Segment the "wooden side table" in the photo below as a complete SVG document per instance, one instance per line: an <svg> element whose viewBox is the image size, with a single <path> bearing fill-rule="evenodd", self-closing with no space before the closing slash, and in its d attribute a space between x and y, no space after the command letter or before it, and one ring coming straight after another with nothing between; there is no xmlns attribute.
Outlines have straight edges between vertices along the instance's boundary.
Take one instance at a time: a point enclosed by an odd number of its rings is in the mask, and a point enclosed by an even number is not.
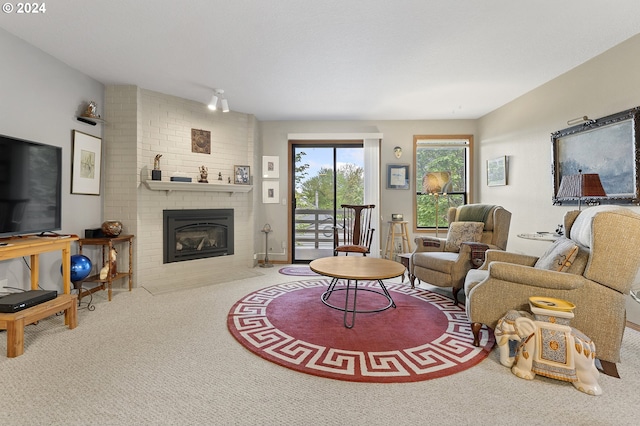
<svg viewBox="0 0 640 426"><path fill-rule="evenodd" d="M535 233L528 233L518 234L517 236L520 238L532 240L545 241L554 242L563 236L553 232L537 232Z"/></svg>
<svg viewBox="0 0 640 426"><path fill-rule="evenodd" d="M415 277L412 276L410 270L410 261L412 254L411 252L407 253L403 253L397 255L399 259L401 264L405 267L406 271L407 274L411 283L411 288L414 288ZM405 277L403 272L402 278L402 282L404 282Z"/></svg>
<svg viewBox="0 0 640 426"><path fill-rule="evenodd" d="M82 290L82 284L81 282L78 291L78 299L80 302L82 298L99 290L104 290L106 284L108 291L108 300L111 301L112 297L112 283L119 279L128 277L129 292L132 290L133 262L133 249L132 244L134 235L120 235L116 237L88 238L83 238L78 240L79 248L79 253L82 254L83 246L101 246L102 250L102 266L106 265L110 251L118 245L128 243L129 256L128 271L123 271L119 270L115 275L108 273L106 278L101 279L99 274L94 275L86 278L83 282L97 282L101 284L94 288L86 290ZM118 262L119 266L122 263Z"/></svg>
<svg viewBox="0 0 640 426"><path fill-rule="evenodd" d="M395 252L395 238L402 238L402 252L406 253L408 252L412 252L411 244L409 238L408 230L407 226L408 222L406 221L388 221L389 225L389 231L387 239L385 254L385 259L393 260ZM396 229L399 224L399 232L396 233Z"/></svg>

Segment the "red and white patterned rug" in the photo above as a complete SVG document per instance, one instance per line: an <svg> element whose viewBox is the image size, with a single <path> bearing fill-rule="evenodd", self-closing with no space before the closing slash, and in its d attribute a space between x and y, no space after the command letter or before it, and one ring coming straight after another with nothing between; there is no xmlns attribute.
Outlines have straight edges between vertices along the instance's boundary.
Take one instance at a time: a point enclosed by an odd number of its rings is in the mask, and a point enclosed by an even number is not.
<svg viewBox="0 0 640 426"><path fill-rule="evenodd" d="M243 346L264 359L300 372L333 379L361 382L393 383L422 381L450 375L472 367L486 358L494 344L493 334L483 327L481 334L481 347L474 347L472 333L464 309L453 304L450 298L422 289L411 289L409 285L389 282L384 283L398 307L375 313L358 313L352 330L343 326L343 312L328 307L320 301L321 294L327 290L330 280L325 278L318 280L304 280L272 286L251 293L239 300L229 311L227 324L230 332ZM357 295L358 309L366 310L378 305L385 300L378 294L360 290ZM359 288L381 290L378 282L359 282ZM342 291L331 295L331 303L341 307L340 297L346 292Z"/></svg>

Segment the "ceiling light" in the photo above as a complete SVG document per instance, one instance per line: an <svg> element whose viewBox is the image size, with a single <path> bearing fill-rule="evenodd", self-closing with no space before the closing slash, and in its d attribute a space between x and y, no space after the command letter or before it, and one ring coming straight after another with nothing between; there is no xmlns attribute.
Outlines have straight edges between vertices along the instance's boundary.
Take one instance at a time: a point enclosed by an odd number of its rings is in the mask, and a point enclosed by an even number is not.
<svg viewBox="0 0 640 426"><path fill-rule="evenodd" d="M208 109L215 111L217 107L218 100L220 99L221 106L223 112L229 112L228 101L224 97L224 90L220 89L214 89L214 93L208 105Z"/></svg>
<svg viewBox="0 0 640 426"><path fill-rule="evenodd" d="M218 100L218 96L217 92L215 92L208 105L208 108L215 111Z"/></svg>

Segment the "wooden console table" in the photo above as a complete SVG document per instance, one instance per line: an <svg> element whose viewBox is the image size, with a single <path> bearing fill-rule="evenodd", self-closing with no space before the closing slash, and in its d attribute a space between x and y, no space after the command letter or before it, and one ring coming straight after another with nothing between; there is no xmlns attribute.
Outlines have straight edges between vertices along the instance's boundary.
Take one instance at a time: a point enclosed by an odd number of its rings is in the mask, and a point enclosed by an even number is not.
<svg viewBox="0 0 640 426"><path fill-rule="evenodd" d="M76 295L70 294L70 243L79 239L76 235L71 236L51 237L39 237L33 236L7 239L2 241L8 245L0 247L0 261L25 256L30 256L31 275L31 290L37 290L39 282L39 254L54 251L61 250L62 258L63 294L59 295L54 299L15 313L0 313L0 329L7 330L7 357L16 357L24 353L24 327L61 311L65 311L65 323L71 330L77 326L77 316Z"/></svg>
<svg viewBox="0 0 640 426"><path fill-rule="evenodd" d="M78 240L79 248L79 253L82 254L83 246L102 246L102 266L106 265L110 251L114 247L119 244L128 243L128 250L129 256L128 271L117 271L114 277L108 273L106 278L101 279L99 273L95 275L85 278L82 282L97 282L101 284L91 289L83 290L81 282L78 291L78 299L81 300L82 298L99 290L104 290L106 283L108 291L108 300L111 301L112 297L112 282L122 278L128 277L129 292L132 290L133 260L133 249L132 244L134 235L120 235L116 237L88 238L83 238Z"/></svg>

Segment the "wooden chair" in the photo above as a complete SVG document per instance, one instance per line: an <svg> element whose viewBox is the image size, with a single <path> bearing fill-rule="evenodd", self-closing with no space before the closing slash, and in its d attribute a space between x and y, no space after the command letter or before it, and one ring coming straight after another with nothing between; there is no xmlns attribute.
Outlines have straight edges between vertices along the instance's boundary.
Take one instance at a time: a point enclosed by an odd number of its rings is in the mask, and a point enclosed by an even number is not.
<svg viewBox="0 0 640 426"><path fill-rule="evenodd" d="M341 253L347 255L350 253L359 253L365 256L369 253L373 235L375 229L371 227L371 219L373 210L376 205L352 205L342 204L343 212L342 225L338 225L334 230L334 257Z"/></svg>

